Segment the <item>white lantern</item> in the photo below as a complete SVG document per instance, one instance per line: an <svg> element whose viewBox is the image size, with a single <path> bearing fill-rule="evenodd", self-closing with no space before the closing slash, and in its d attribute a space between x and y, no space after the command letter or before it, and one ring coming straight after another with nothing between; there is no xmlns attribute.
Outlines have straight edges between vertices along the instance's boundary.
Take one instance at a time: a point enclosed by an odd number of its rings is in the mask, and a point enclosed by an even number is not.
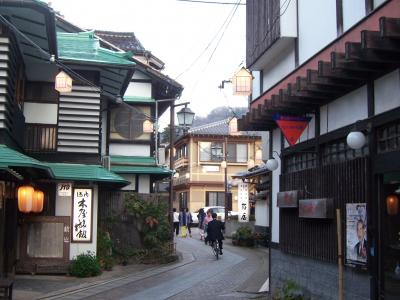
<svg viewBox="0 0 400 300"><path fill-rule="evenodd" d="M242 67L239 71L235 73L232 79L233 89L233 94L236 95L249 96L252 92L252 81L253 77L250 72L246 68Z"/></svg>
<svg viewBox="0 0 400 300"><path fill-rule="evenodd" d="M145 120L143 123L143 132L146 133L153 133L153 123L149 120Z"/></svg>
<svg viewBox="0 0 400 300"><path fill-rule="evenodd" d="M266 163L266 168L271 171L273 171L277 169L278 167L278 161L276 159L272 158L270 159L268 159Z"/></svg>
<svg viewBox="0 0 400 300"><path fill-rule="evenodd" d="M57 75L55 79L55 90L56 90L61 93L67 93L72 91L72 79L69 75L62 71L60 71Z"/></svg>
<svg viewBox="0 0 400 300"><path fill-rule="evenodd" d="M225 160L221 162L221 168L226 168L227 167L227 163Z"/></svg>
<svg viewBox="0 0 400 300"><path fill-rule="evenodd" d="M365 145L366 141L365 135L362 132L358 131L354 131L349 133L346 140L349 147L353 149L360 149Z"/></svg>
<svg viewBox="0 0 400 300"><path fill-rule="evenodd" d="M235 117L233 118L229 121L229 134L232 135L236 134L238 133L237 118Z"/></svg>

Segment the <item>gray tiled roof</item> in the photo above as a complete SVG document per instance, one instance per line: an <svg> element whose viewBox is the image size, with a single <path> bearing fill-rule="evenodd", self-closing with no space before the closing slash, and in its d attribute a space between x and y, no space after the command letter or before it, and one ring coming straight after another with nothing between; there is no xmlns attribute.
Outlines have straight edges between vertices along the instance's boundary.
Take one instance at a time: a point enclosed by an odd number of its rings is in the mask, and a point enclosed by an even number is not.
<svg viewBox="0 0 400 300"><path fill-rule="evenodd" d="M121 32L105 31L97 30L96 29L95 34L107 41L115 45L119 48L125 51L131 51L134 53L141 53L146 51L142 44L141 43L137 38L133 32Z"/></svg>
<svg viewBox="0 0 400 300"><path fill-rule="evenodd" d="M228 123L229 119L224 119L222 120L203 125L195 127L190 128L188 132L189 134L194 135L229 135L229 128ZM240 131L236 136L262 136L256 131Z"/></svg>

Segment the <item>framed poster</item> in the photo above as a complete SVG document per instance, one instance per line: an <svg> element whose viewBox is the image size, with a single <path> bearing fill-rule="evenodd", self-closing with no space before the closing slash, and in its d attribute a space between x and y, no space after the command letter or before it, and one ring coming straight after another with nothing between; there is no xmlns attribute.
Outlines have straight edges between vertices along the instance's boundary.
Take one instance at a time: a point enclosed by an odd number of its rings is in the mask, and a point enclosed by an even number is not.
<svg viewBox="0 0 400 300"><path fill-rule="evenodd" d="M249 196L248 183L240 182L238 185L238 208L239 212L238 219L239 222L249 222Z"/></svg>
<svg viewBox="0 0 400 300"><path fill-rule="evenodd" d="M367 235L367 210L366 203L347 203L346 206L346 264L353 265L367 265L367 255L368 244Z"/></svg>
<svg viewBox="0 0 400 300"><path fill-rule="evenodd" d="M92 222L93 190L90 188L75 188L73 191L72 214L72 237L71 241L74 243L88 243L92 242Z"/></svg>

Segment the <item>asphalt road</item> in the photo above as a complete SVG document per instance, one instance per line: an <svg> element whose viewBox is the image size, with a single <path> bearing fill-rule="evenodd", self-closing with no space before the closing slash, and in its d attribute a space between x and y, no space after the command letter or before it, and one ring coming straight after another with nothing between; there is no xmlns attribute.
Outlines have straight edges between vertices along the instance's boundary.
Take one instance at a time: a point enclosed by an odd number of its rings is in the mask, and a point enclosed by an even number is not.
<svg viewBox="0 0 400 300"><path fill-rule="evenodd" d="M252 249L232 246L227 242L224 246L224 253L220 259L216 260L212 253L211 247L200 241L198 231L194 229L193 238L176 238L177 250L183 254L188 263L157 273L152 276L128 283L118 287L103 291L98 294L89 296L83 299L101 300L106 299L121 299L125 300L138 299L218 299L251 299L255 298L266 299L266 294L258 293L267 278L267 252L262 249Z"/></svg>

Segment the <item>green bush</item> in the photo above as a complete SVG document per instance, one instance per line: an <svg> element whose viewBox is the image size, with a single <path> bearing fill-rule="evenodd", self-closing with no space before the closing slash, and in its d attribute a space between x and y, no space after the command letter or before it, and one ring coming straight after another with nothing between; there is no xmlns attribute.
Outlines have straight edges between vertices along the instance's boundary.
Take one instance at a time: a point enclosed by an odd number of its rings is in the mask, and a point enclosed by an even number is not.
<svg viewBox="0 0 400 300"><path fill-rule="evenodd" d="M72 262L70 269L70 274L77 277L89 277L96 276L100 274L101 274L101 270L99 262L93 252L88 251L86 254L81 254L76 257Z"/></svg>
<svg viewBox="0 0 400 300"><path fill-rule="evenodd" d="M248 226L241 226L237 229L236 234L237 238L240 240L244 240L253 238L253 236L252 229Z"/></svg>
<svg viewBox="0 0 400 300"><path fill-rule="evenodd" d="M305 298L301 289L296 282L292 280L289 280L284 283L282 288L277 290L273 298L273 300L304 300Z"/></svg>
<svg viewBox="0 0 400 300"><path fill-rule="evenodd" d="M113 244L111 239L109 233L102 230L103 229L98 229L97 236L97 257L99 262L102 269L107 270L111 270L114 264L114 260L112 256L112 248Z"/></svg>

